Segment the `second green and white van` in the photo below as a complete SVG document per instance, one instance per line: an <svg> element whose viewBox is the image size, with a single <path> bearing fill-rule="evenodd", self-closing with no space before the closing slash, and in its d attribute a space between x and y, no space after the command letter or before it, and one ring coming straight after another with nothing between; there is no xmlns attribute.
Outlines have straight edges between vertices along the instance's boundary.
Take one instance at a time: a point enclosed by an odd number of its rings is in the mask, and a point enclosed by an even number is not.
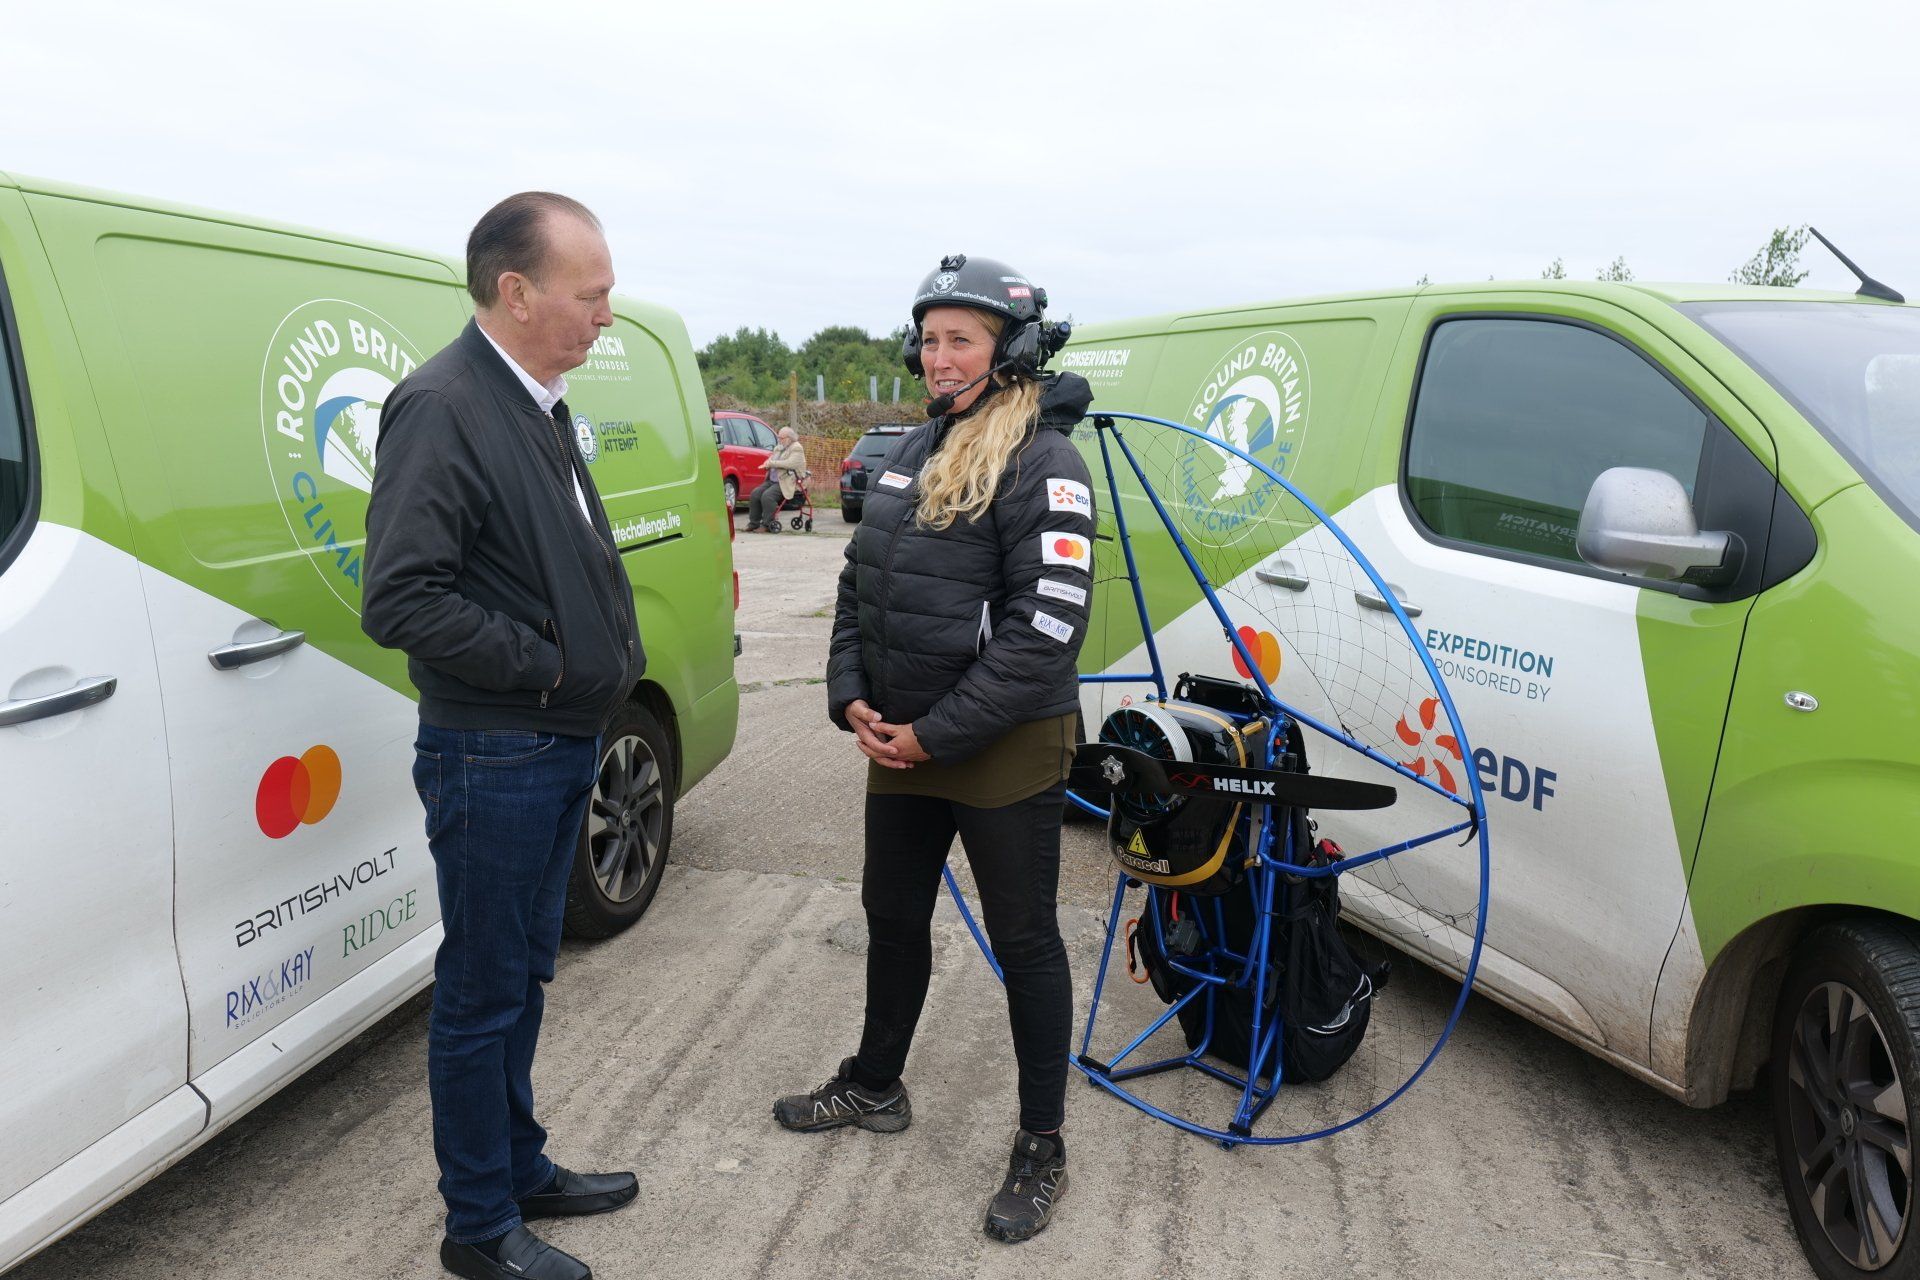
<svg viewBox="0 0 1920 1280"><path fill-rule="evenodd" d="M429 255L0 175L0 919L0 1271L141 1183L427 984L440 933L433 870L410 777L415 706L402 655L375 647L359 628L362 553L380 407L396 382L458 333L471 314L457 266ZM600 783L569 891L568 922L574 933L601 937L633 922L651 901L671 841L674 801L727 755L736 731L731 554L703 388L683 322L660 308L616 298L613 324L569 381L576 441L604 498L633 586L650 665L607 728Z"/></svg>
<svg viewBox="0 0 1920 1280"><path fill-rule="evenodd" d="M1920 1268L1910 1143L1920 1121L1920 351L1920 308L1801 290L1529 282L1383 292L1086 326L1058 362L1095 383L1096 409L1142 412L1207 428L1211 396L1230 379L1265 378L1262 459L1330 511L1391 584L1450 688L1474 747L1469 759L1440 739L1407 744L1459 785L1474 770L1488 798L1493 869L1479 990L1675 1097L1703 1107L1768 1077L1783 1184L1809 1259L1823 1277ZM1108 591L1083 653L1085 672L1142 670L1141 634L1127 592ZM1167 668L1234 676L1218 626L1187 628L1169 620L1160 633ZM1416 951L1404 901L1356 876L1346 895L1350 915ZM1371 848L1365 813L1321 818L1347 847ZM1088 685L1085 717L1097 725L1128 689ZM1198 609L1198 590L1168 581L1159 590L1192 592L1155 618ZM1444 880L1448 863L1414 858L1401 872ZM1129 513L1134 530L1156 528L1146 510Z"/></svg>

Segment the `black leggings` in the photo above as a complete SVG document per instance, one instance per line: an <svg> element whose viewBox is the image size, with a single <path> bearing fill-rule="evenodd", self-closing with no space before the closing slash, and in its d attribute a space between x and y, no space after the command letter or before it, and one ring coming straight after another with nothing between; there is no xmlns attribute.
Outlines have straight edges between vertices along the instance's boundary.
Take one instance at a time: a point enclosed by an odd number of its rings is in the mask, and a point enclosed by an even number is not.
<svg viewBox="0 0 1920 1280"><path fill-rule="evenodd" d="M1052 1132L1062 1125L1072 1013L1068 957L1057 924L1056 903L1064 782L1025 800L988 810L936 798L906 795L867 795L862 899L869 927L866 1021L854 1075L872 1088L889 1084L902 1073L929 984L932 960L930 927L944 865L956 832L961 838L978 888L988 937L1004 974L1019 1082L1020 1125L1031 1132Z"/></svg>

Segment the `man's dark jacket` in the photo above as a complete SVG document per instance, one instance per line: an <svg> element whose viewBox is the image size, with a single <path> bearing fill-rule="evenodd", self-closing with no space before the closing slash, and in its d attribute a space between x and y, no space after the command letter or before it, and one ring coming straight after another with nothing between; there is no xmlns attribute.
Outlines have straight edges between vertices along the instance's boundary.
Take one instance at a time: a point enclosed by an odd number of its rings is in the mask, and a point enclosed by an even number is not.
<svg viewBox="0 0 1920 1280"><path fill-rule="evenodd" d="M517 729L593 737L640 676L646 663L633 615L633 594L598 493L572 442L562 406L544 414L474 321L456 340L400 382L383 408L368 521L362 626L373 641L406 652L424 723L452 729ZM592 517L583 516L573 490L577 476Z"/></svg>
<svg viewBox="0 0 1920 1280"><path fill-rule="evenodd" d="M954 425L950 416L932 420L898 440L866 491L862 520L849 545L839 585L827 674L830 717L845 730L847 705L862 698L890 723L913 723L920 745L939 763L963 760L996 741L1017 724L1072 712L1080 708L1077 663L1091 606L1094 512L1088 468L1070 436L1093 397L1083 377L1064 372L1045 378L1038 424L1018 446L984 514L935 531L917 523L918 477Z"/></svg>

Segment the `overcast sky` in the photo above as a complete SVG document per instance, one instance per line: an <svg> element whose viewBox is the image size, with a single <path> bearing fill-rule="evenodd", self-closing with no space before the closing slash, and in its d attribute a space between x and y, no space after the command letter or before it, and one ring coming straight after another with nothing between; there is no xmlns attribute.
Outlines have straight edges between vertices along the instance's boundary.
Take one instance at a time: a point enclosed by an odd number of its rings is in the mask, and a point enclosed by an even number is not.
<svg viewBox="0 0 1920 1280"><path fill-rule="evenodd" d="M1910 3L1353 3L1068 2L684 4L387 0L198 5L78 1L7 5L0 41L0 168L260 216L458 255L477 213L511 190L550 186L586 200L606 222L622 291L666 303L684 314L697 344L742 325L772 327L794 344L827 323L893 328L919 278L948 251L999 257L1029 274L1079 321L1434 279L1534 278L1555 256L1586 278L1620 254L1641 280L1722 280L1778 226L1812 221L1873 274L1920 300L1920 184L1915 76L1920 7ZM1810 285L1851 288L1851 277L1814 245Z"/></svg>

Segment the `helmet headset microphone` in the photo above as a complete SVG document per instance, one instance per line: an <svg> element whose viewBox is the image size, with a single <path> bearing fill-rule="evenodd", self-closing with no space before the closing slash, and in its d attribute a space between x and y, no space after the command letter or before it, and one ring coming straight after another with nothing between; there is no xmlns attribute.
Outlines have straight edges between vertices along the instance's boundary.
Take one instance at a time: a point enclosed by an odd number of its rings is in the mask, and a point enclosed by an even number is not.
<svg viewBox="0 0 1920 1280"><path fill-rule="evenodd" d="M939 306L961 306L998 316L1003 321L987 372L956 392L936 397L927 405L929 418L949 412L957 395L996 373L1007 372L1018 378L1033 378L1067 341L1071 326L1044 321L1047 293L1011 267L996 260L957 254L944 257L937 268L923 279L912 303L912 320L902 344L902 361L913 376L924 377L919 324L927 311Z"/></svg>

